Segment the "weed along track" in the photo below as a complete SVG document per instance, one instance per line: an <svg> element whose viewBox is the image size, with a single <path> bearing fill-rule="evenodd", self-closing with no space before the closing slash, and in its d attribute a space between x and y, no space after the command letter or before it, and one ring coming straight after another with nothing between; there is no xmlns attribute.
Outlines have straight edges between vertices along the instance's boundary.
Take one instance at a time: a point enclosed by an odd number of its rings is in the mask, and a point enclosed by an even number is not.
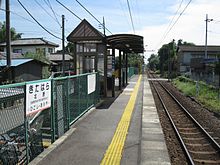
<svg viewBox="0 0 220 165"><path fill-rule="evenodd" d="M185 107L177 100L175 96L170 93L168 89L161 83L157 81L151 81L164 109L174 130L182 149L187 161L187 163L192 164L220 164L220 146L216 140L218 140L218 138L215 134L211 129L202 127L193 117Z"/></svg>

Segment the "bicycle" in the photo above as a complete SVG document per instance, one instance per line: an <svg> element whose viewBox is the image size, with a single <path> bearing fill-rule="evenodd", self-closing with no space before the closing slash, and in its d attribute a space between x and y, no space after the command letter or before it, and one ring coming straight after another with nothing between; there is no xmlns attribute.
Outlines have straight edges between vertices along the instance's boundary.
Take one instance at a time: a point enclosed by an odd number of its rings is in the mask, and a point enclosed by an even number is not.
<svg viewBox="0 0 220 165"><path fill-rule="evenodd" d="M17 143L16 142L13 136L15 135L13 134L12 133L11 137L7 134L2 134L4 135L0 135L0 165L10 165L17 164L19 161L19 155L20 157L22 152L19 149L19 145L21 144Z"/></svg>

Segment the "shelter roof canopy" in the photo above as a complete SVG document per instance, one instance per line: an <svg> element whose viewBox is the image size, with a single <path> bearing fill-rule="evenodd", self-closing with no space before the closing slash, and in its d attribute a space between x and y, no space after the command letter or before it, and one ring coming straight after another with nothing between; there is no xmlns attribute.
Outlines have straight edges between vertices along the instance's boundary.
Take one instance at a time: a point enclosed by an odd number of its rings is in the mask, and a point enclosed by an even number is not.
<svg viewBox="0 0 220 165"><path fill-rule="evenodd" d="M111 35L106 37L107 42L111 47L115 47L116 48L124 51L128 53L143 53L144 51L143 41L143 37L138 35L128 34L117 34L115 35Z"/></svg>

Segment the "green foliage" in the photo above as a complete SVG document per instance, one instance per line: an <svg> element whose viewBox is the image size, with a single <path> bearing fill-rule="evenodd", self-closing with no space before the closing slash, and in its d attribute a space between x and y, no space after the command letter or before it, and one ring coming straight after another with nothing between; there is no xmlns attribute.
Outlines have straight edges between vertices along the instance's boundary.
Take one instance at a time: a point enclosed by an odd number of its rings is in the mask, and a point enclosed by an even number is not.
<svg viewBox="0 0 220 165"><path fill-rule="evenodd" d="M4 21L2 25L0 22L0 44L2 42L6 42L6 24ZM22 34L23 33L17 33L15 29L15 28L12 27L10 30L11 32L11 40L13 40L20 39Z"/></svg>
<svg viewBox="0 0 220 165"><path fill-rule="evenodd" d="M44 66L42 72L42 78L45 79L49 77L50 77L51 73L50 74L49 67L48 66Z"/></svg>
<svg viewBox="0 0 220 165"><path fill-rule="evenodd" d="M214 88L213 86L207 85L203 82L199 82L198 85L197 89L196 86L196 82L188 78L184 78L183 76L176 78L173 82L174 85L187 96L196 97L197 100L206 107L211 110L218 112L220 112L220 105L219 94L218 89ZM198 94L197 91L196 91L198 88Z"/></svg>
<svg viewBox="0 0 220 165"><path fill-rule="evenodd" d="M35 59L36 60L49 64L51 63L49 59L45 56L43 52L38 52L40 53L28 53L24 54L24 57L27 58Z"/></svg>
<svg viewBox="0 0 220 165"><path fill-rule="evenodd" d="M75 47L74 43L68 42L66 48L65 47L66 51L66 52L71 53L69 52L74 52L75 51Z"/></svg>
<svg viewBox="0 0 220 165"><path fill-rule="evenodd" d="M141 67L143 63L144 65L144 61L143 56L142 56L139 54L129 54L128 57L128 66L131 67L139 67L140 69L140 65Z"/></svg>
<svg viewBox="0 0 220 165"><path fill-rule="evenodd" d="M217 64L216 62L215 68L215 72L220 75L220 60Z"/></svg>
<svg viewBox="0 0 220 165"><path fill-rule="evenodd" d="M184 43L182 39L179 39L177 42L178 47L179 46L183 45L190 46L195 46L195 44L191 42L188 42L184 41Z"/></svg>
<svg viewBox="0 0 220 165"><path fill-rule="evenodd" d="M159 68L161 72L161 73L163 76L165 72L168 71L168 65L169 65L173 75L176 76L177 74L177 56L176 51L177 53L178 46L183 45L196 45L193 43L184 41L184 43L182 39L179 39L176 44L175 40L172 41L167 44L165 44L160 48L158 52L159 60Z"/></svg>
<svg viewBox="0 0 220 165"><path fill-rule="evenodd" d="M151 54L150 58L148 58L148 67L152 70L158 70L159 68L159 56L158 56L155 54Z"/></svg>

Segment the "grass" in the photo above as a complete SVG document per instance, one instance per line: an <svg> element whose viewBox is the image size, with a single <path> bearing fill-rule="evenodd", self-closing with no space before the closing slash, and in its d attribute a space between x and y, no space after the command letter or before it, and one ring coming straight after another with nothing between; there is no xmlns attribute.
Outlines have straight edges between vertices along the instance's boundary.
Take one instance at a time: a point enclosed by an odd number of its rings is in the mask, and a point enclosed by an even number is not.
<svg viewBox="0 0 220 165"><path fill-rule="evenodd" d="M181 76L173 80L173 82L174 86L175 86L187 96L195 97L197 101L204 105L204 107L208 108L209 110L214 111L220 113L220 100L219 96L218 89L215 88L202 82L198 82L197 87L196 89L196 82L188 78Z"/></svg>

